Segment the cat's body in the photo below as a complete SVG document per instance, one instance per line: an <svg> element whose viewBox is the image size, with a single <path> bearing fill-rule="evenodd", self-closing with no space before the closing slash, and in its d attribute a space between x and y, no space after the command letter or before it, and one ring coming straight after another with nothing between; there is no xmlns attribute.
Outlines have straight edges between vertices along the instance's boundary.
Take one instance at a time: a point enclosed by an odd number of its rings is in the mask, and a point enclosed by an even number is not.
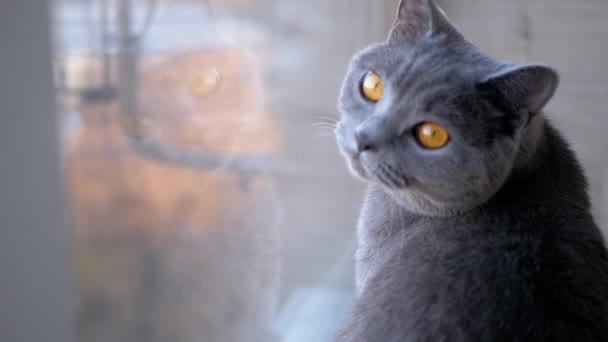
<svg viewBox="0 0 608 342"><path fill-rule="evenodd" d="M359 246L357 254L357 300L350 316L336 337L338 342L457 341L608 341L608 257L603 238L591 215L585 177L569 145L542 115L538 115L557 87L557 74L543 65L518 68L491 61L466 42L431 1L403 0L399 15L388 43L365 50L353 60L341 97L341 110L344 117L337 130L338 142L353 172L370 184L359 224ZM420 132L429 121L439 123L450 135L449 141L439 141L439 147L427 148ZM364 83L359 87L359 75L368 75L370 69L384 79L384 92L378 101L370 101Z"/></svg>
<svg viewBox="0 0 608 342"><path fill-rule="evenodd" d="M383 191L373 187L369 190L359 226L360 243L357 258L357 288L361 295L339 341L608 341L608 308L607 304L608 274L607 256L600 233L589 213L589 201L585 192L585 180L571 152L552 128L548 128L537 159L542 161L526 174L508 181L493 201L477 212L446 218L430 218L411 213L395 202Z"/></svg>

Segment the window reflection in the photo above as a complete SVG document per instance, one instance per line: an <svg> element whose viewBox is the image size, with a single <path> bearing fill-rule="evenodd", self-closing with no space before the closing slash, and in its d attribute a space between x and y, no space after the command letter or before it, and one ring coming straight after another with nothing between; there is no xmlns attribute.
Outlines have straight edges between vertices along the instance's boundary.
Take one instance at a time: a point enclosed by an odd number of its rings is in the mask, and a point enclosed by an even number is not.
<svg viewBox="0 0 608 342"><path fill-rule="evenodd" d="M56 5L61 42L58 54L58 88L61 95L66 136L66 169L77 236L80 339L88 341L116 340L131 341L242 341L272 341L272 327L279 290L279 206L276 200L271 179L258 168L255 173L232 167L236 160L269 157L280 148L279 134L265 103L261 69L249 51L224 42L217 32L209 4L191 2L164 4L137 2L124 2L61 2ZM140 25L138 33L131 27Z"/></svg>
<svg viewBox="0 0 608 342"><path fill-rule="evenodd" d="M333 111L333 100L321 109L309 110L323 102L316 85L305 95L297 88L302 76L326 90L328 80L340 79L322 71L315 76L304 66L325 48L305 34L321 35L328 19L305 15L285 23L285 14L298 15L303 7L297 2L281 3L258 0L189 1L123 0L74 1L54 0L54 17L56 82L64 147L64 163L77 249L79 341L304 341L328 339L335 323L347 310L352 296L350 259L353 243L354 212L330 213L333 208L342 206L330 198L318 199L318 194L340 182L315 175L317 167L307 157L331 156L341 171L340 159L324 150L334 147L329 129L319 133L313 122L326 121ZM298 142L311 135L323 150ZM342 230L328 231L328 221L333 221ZM332 64L343 64L349 52Z"/></svg>

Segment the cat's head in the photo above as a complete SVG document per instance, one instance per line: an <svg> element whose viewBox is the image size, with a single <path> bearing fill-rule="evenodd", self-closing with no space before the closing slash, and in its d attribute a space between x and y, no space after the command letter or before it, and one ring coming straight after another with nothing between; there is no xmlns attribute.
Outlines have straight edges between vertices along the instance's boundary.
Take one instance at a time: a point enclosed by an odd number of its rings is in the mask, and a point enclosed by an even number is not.
<svg viewBox="0 0 608 342"><path fill-rule="evenodd" d="M515 166L525 163L525 151L531 149L541 133L542 119L538 114L554 94L558 84L558 75L553 69L540 65L515 66L509 63L495 61L467 42L432 0L402 0L395 23L386 42L366 49L353 58L341 91L339 102L342 119L336 131L338 143L353 173L359 177L384 189L400 202L414 211L428 215L440 215L468 210L483 203L499 190Z"/></svg>

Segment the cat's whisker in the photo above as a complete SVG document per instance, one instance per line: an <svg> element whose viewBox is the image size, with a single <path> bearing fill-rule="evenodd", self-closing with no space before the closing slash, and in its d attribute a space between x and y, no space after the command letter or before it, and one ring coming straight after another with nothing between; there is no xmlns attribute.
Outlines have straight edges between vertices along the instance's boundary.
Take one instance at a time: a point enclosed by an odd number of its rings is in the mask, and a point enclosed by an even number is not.
<svg viewBox="0 0 608 342"><path fill-rule="evenodd" d="M318 121L320 122L316 122L312 124L313 126L320 125L325 125L334 126L334 127L338 125L338 123L336 122L328 122Z"/></svg>
<svg viewBox="0 0 608 342"><path fill-rule="evenodd" d="M322 122L316 122L312 124L314 125L324 125L337 126L337 122L324 122L320 121Z"/></svg>
<svg viewBox="0 0 608 342"><path fill-rule="evenodd" d="M328 125L315 125L314 129L316 130L329 131L333 132L336 128L336 126Z"/></svg>
<svg viewBox="0 0 608 342"><path fill-rule="evenodd" d="M316 122L312 124L312 126L317 127L330 127L335 128L339 125L337 123L321 122Z"/></svg>
<svg viewBox="0 0 608 342"><path fill-rule="evenodd" d="M322 120L328 121L334 123L338 123L340 119L331 117L323 116L317 116L317 119Z"/></svg>

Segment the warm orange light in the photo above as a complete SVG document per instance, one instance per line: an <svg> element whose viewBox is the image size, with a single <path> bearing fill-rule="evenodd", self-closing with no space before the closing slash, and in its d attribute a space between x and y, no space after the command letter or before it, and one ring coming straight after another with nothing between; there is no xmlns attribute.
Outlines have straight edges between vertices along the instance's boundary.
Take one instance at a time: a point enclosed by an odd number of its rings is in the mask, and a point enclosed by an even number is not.
<svg viewBox="0 0 608 342"><path fill-rule="evenodd" d="M203 97L208 96L212 94L218 89L220 82L220 74L216 69L212 68L207 68L196 72L191 82L191 88L193 93L197 96Z"/></svg>

